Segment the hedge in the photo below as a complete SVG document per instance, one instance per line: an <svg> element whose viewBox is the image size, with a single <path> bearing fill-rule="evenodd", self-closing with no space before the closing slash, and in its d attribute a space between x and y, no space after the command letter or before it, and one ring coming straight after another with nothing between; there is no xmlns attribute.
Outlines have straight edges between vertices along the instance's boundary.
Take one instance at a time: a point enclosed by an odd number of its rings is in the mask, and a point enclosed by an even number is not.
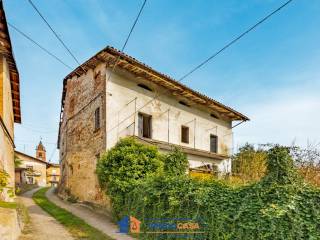
<svg viewBox="0 0 320 240"><path fill-rule="evenodd" d="M216 180L206 181L198 181L185 175L176 175L163 172L160 167L157 172L147 173L141 178L137 178L127 190L123 192L121 206L117 200L119 196L116 190L116 179L119 173L117 169L111 171L104 169L110 174L108 178L103 178L104 175L99 175L101 181L105 187L112 182L113 191L107 190L114 204L115 214L117 218L127 215L134 216L144 223L146 219L153 218L167 219L176 218L191 218L197 220L201 219L205 232L201 239L320 239L320 190L308 185L298 176L288 149L280 146L273 146L267 153L267 168L266 176L260 181L250 185L234 188ZM159 236L147 234L140 234L139 239L154 239ZM99 173L103 172L102 162L111 161L112 154L101 160ZM189 235L190 239L196 239L196 234L193 236ZM117 162L121 165L126 163ZM114 147L119 150L119 146ZM142 230L146 226L142 225ZM170 239L169 234L166 238Z"/></svg>

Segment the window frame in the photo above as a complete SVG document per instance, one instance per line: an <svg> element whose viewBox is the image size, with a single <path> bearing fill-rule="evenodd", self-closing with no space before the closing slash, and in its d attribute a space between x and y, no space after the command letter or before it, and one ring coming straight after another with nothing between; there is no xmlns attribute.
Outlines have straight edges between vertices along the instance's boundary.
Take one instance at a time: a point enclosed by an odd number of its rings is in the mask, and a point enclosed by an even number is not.
<svg viewBox="0 0 320 240"><path fill-rule="evenodd" d="M213 153L218 153L218 136L213 134L210 134L210 152ZM212 143L212 139L215 138L215 146L213 147Z"/></svg>
<svg viewBox="0 0 320 240"><path fill-rule="evenodd" d="M94 131L98 131L101 127L101 120L100 107L97 107L94 112Z"/></svg>
<svg viewBox="0 0 320 240"><path fill-rule="evenodd" d="M181 125L181 142L184 143L189 144L190 142L190 130L188 126ZM187 132L184 132L185 131Z"/></svg>
<svg viewBox="0 0 320 240"><path fill-rule="evenodd" d="M138 136L144 138L152 139L152 115L147 114L140 112L138 114ZM147 124L145 121L145 120L148 119L148 126L144 125ZM148 129L148 131L145 131L145 129Z"/></svg>

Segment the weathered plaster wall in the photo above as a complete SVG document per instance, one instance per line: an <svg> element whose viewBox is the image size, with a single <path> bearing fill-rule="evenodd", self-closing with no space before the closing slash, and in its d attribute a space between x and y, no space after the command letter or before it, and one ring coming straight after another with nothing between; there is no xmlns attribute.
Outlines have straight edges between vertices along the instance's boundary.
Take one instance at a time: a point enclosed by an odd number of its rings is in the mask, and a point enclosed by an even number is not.
<svg viewBox="0 0 320 240"><path fill-rule="evenodd" d="M23 155L18 152L16 152L17 157L22 161L21 165L19 167L23 168L27 168L28 166L32 166L35 173L37 173L41 174L33 177L36 184L37 184L40 186L45 186L47 185L46 176L46 168L47 164L45 162L41 162L33 159L33 158ZM25 180L23 181L26 182L26 180L27 176L26 175L22 176ZM23 174L26 174L26 171L23 171Z"/></svg>
<svg viewBox="0 0 320 240"><path fill-rule="evenodd" d="M135 109L139 109L154 98L155 94L160 94L160 97L140 110L138 111L147 114L152 115L152 139L158 140L206 151L210 151L210 134L218 135L218 154L227 154L232 152L232 137L231 122L217 119L210 116L210 112L198 107L190 107L184 106L179 103L179 96L174 97L164 90L153 84L140 78L138 79L127 73L118 70L118 73L113 73L111 78L107 85L107 92L110 93L107 97L107 148L113 147L120 137L133 134L138 135L138 125L137 112L135 115ZM201 158L191 155L188 156L191 167L197 167L210 159ZM189 143L181 143L181 125L189 126ZM153 89L153 92L143 89L136 84L143 83ZM168 111L169 107L169 122L168 119ZM220 164L223 162L215 162ZM229 168L224 170L229 171Z"/></svg>
<svg viewBox="0 0 320 240"><path fill-rule="evenodd" d="M0 123L0 168L5 170L10 176L10 181L9 186L14 188L14 179L15 181L14 172L14 147L13 143L14 135L14 122L12 102L11 89L9 73L8 66L5 58L0 56L0 99L1 97L0 105L1 103L0 112L0 116L2 123ZM2 196L8 201L8 196Z"/></svg>
<svg viewBox="0 0 320 240"><path fill-rule="evenodd" d="M97 160L100 154L105 151L105 78L106 78L104 65L102 64L94 70L89 70L86 74L79 77L75 77L68 80L65 102L65 106L62 124L60 130L60 157L62 169L59 191L61 195L68 194L72 194L81 201L86 201L104 205L108 205L108 201L102 190L100 189L97 177L95 173ZM100 129L95 130L94 124L95 110L100 107L100 121L101 125Z"/></svg>
<svg viewBox="0 0 320 240"><path fill-rule="evenodd" d="M0 208L0 239L3 240L17 240L21 232L21 224L18 217L17 211L14 209Z"/></svg>

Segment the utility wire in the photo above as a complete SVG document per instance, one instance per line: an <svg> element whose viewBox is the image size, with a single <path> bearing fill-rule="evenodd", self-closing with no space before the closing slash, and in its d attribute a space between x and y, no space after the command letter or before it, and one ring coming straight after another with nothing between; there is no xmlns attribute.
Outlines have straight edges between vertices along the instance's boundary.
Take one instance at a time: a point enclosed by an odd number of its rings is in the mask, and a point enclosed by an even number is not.
<svg viewBox="0 0 320 240"><path fill-rule="evenodd" d="M121 49L122 53L123 52L128 42L135 27L137 23L144 8L147 1L148 0L144 0L144 1L138 13L138 14L135 19L133 24L125 41ZM107 81L107 83L110 79L112 75L112 74L114 71L117 64L120 59L120 57L119 55L115 62L113 66L112 70L109 75Z"/></svg>
<svg viewBox="0 0 320 240"><path fill-rule="evenodd" d="M282 9L291 2L294 0L289 0L283 4L278 8L269 14L258 22L243 33L233 40L226 45L213 55L200 64L177 81L177 82L181 82L182 81L191 74L198 69L204 65L219 54L220 53L229 47L233 44L251 31L269 18L276 13ZM135 111L136 112L142 109L151 103L162 95L163 95L169 90L165 91L161 94L156 93L154 97ZM134 116L135 113L130 115L123 120L118 123L120 124L133 116ZM113 130L118 127L118 125L116 126L110 128L112 129L107 130L107 133Z"/></svg>
<svg viewBox="0 0 320 240"><path fill-rule="evenodd" d="M8 25L18 33L24 37L37 46L49 55L58 61L66 67L72 70L72 67L71 67L58 57L54 54L52 53L44 47L39 44L39 43L34 40L29 36L23 32L15 26L12 24L8 22Z"/></svg>
<svg viewBox="0 0 320 240"><path fill-rule="evenodd" d="M269 14L263 18L258 22L252 26L244 32L237 37L235 38L227 44L222 48L216 52L214 54L198 65L181 77L178 81L179 82L183 80L210 61L222 52L239 40L247 34L253 30L268 19L273 15L280 11L282 9L294 0L290 0L286 2Z"/></svg>
<svg viewBox="0 0 320 240"><path fill-rule="evenodd" d="M126 40L121 50L122 51L124 50L126 46L133 31L136 25L143 10L147 1L148 0L144 0L144 1L135 20L126 39Z"/></svg>
<svg viewBox="0 0 320 240"><path fill-rule="evenodd" d="M28 127L21 125L19 126L29 131L38 133L49 134L56 133L54 134L58 133L57 129L56 131L42 131L34 128Z"/></svg>
<svg viewBox="0 0 320 240"><path fill-rule="evenodd" d="M49 28L55 36L63 46L68 52L71 56L82 69L85 73L86 72L83 68L80 63L71 51L66 45L62 39L59 36L53 28L48 22L46 19L32 1L33 0L28 0L28 1L30 4L39 15Z"/></svg>

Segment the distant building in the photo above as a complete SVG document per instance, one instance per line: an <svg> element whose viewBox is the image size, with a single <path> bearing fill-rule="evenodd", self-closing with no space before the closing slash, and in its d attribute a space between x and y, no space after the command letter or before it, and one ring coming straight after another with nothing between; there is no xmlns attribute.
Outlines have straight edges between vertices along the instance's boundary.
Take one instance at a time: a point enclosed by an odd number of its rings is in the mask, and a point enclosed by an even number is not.
<svg viewBox="0 0 320 240"><path fill-rule="evenodd" d="M47 177L47 186L52 186L57 187L59 183L60 179L60 164L48 163L47 168L47 173L46 171Z"/></svg>
<svg viewBox="0 0 320 240"><path fill-rule="evenodd" d="M20 101L19 82L19 75L14 57L7 23L2 1L0 1L0 172L4 171L9 174L9 187L14 187L14 150L15 146L14 141L14 123L21 123ZM0 199L9 200L8 195L6 192L0 193Z"/></svg>
<svg viewBox="0 0 320 240"><path fill-rule="evenodd" d="M47 166L47 162L44 161L40 159L33 157L21 152L15 151L16 157L20 159L23 163L15 169L16 179L16 185L25 184L36 184L40 186L47 186L46 175Z"/></svg>
<svg viewBox="0 0 320 240"><path fill-rule="evenodd" d="M142 143L156 145L163 152L169 151L174 146L179 146L187 155L189 161L190 171L199 171L203 169L209 171L229 172L231 167L230 158L232 151L233 142L232 121L249 121L246 116L196 91L189 88L168 76L158 72L135 59L111 47L107 47L98 53L72 72L64 79L58 143L62 171L60 192L70 193L82 200L102 204L107 204L105 196L101 190L95 173L97 160L102 153L114 146L121 137L133 136Z"/></svg>
<svg viewBox="0 0 320 240"><path fill-rule="evenodd" d="M46 157L46 151L41 140L36 149L36 157L33 157L21 152L15 151L15 157L21 161L21 165L16 167L15 172L15 181L16 185L27 184L35 184L39 186L57 186L60 178L60 164L48 163Z"/></svg>

